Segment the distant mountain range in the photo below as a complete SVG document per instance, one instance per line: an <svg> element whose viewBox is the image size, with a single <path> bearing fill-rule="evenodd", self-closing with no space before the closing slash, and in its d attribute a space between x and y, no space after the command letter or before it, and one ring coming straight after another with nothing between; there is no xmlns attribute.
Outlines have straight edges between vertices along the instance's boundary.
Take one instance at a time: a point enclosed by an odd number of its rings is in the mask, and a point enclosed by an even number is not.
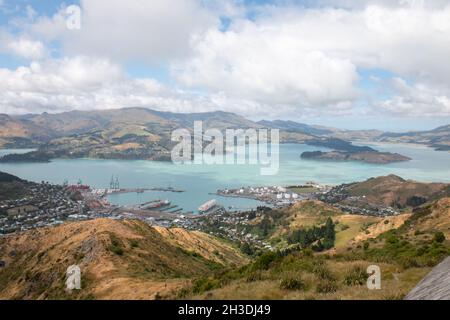
<svg viewBox="0 0 450 320"><path fill-rule="evenodd" d="M276 120L272 121L263 120L258 122L261 126L271 128L278 129L283 131L287 131L300 132L305 134L318 135L329 135L333 133L333 131L329 129L318 127L320 126L313 126L305 124L291 121Z"/></svg>
<svg viewBox="0 0 450 320"><path fill-rule="evenodd" d="M450 125L445 125L432 130L426 131L419 131L403 133L384 133L379 136L377 140L381 141L390 142L394 142L415 143L429 145L437 150L446 151L450 151Z"/></svg>
<svg viewBox="0 0 450 320"><path fill-rule="evenodd" d="M363 141L373 141L399 143L410 143L427 145L441 151L450 151L450 124L426 131L415 131L399 133L385 132L377 130L345 130L333 128L303 124L291 121L283 121L279 120L271 121L263 121L257 122L266 127L274 128L286 131L300 132L306 134L335 138L343 140L352 141L358 140Z"/></svg>
<svg viewBox="0 0 450 320"><path fill-rule="evenodd" d="M281 143L306 143L319 146L325 146L343 152L337 148L353 140L418 143L429 145L439 150L450 150L450 125L424 132L390 133L373 130L354 131L323 127L282 120L254 122L236 114L220 111L204 113L174 113L157 111L145 108L127 108L120 109L93 111L74 111L55 114L44 113L40 114L12 115L0 114L0 148L18 148L39 147L39 151L27 156L26 161L45 161L52 158L65 157L75 158L80 157L162 160L168 160L172 146L171 133L175 128L187 128L192 130L194 121L203 121L203 128L217 128L222 130L226 128L275 128L280 130ZM20 161L21 157L15 156L11 161Z"/></svg>

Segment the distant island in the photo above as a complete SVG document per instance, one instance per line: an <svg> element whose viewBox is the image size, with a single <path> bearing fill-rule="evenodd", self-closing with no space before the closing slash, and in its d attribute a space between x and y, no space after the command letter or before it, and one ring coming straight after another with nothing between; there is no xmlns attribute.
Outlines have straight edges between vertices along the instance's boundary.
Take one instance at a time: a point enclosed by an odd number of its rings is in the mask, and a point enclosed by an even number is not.
<svg viewBox="0 0 450 320"><path fill-rule="evenodd" d="M395 153L381 152L376 151L366 152L354 152L332 151L328 152L316 151L311 152L305 152L300 155L302 159L322 160L339 161L357 161L375 164L387 164L395 162L409 161L411 158Z"/></svg>
<svg viewBox="0 0 450 320"><path fill-rule="evenodd" d="M27 153L19 154L14 153L5 155L2 157L0 157L0 163L46 163L50 162L52 156L48 153L43 152L39 151L32 151Z"/></svg>
<svg viewBox="0 0 450 320"><path fill-rule="evenodd" d="M324 138L322 139L306 141L306 144L333 149L333 151L325 152L319 151L305 152L301 154L301 159L337 161L357 161L375 164L386 164L396 162L408 161L412 159L397 153L381 152L367 146L356 146L349 142L335 138Z"/></svg>

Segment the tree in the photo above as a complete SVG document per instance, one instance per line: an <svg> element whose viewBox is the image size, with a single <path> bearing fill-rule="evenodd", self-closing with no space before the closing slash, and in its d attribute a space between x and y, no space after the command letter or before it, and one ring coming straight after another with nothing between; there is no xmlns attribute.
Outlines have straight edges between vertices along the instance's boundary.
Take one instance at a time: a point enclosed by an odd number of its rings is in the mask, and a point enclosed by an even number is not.
<svg viewBox="0 0 450 320"><path fill-rule="evenodd" d="M328 218L325 225L325 235L324 237L329 240L332 240L334 243L335 237L335 226L331 218Z"/></svg>
<svg viewBox="0 0 450 320"><path fill-rule="evenodd" d="M241 249L241 251L245 254L251 256L249 255L253 255L254 252L253 251L251 247L247 242L243 242L240 249Z"/></svg>
<svg viewBox="0 0 450 320"><path fill-rule="evenodd" d="M434 235L433 241L439 243L443 243L446 239L446 238L443 232L436 232Z"/></svg>
<svg viewBox="0 0 450 320"><path fill-rule="evenodd" d="M366 250L368 250L370 245L371 244L367 241L365 241L363 245L363 249Z"/></svg>
<svg viewBox="0 0 450 320"><path fill-rule="evenodd" d="M262 236L267 236L271 227L271 222L269 218L265 215L260 224L261 232Z"/></svg>

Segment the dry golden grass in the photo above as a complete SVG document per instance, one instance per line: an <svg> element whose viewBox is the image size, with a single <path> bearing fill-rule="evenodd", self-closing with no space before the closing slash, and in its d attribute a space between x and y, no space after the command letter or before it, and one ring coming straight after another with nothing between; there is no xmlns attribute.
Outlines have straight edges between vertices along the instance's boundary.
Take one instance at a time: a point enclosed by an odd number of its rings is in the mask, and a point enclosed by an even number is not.
<svg viewBox="0 0 450 320"><path fill-rule="evenodd" d="M116 145L112 148L115 150L119 151L123 151L132 149L136 149L141 147L141 145L137 143L123 143L125 144Z"/></svg>
<svg viewBox="0 0 450 320"><path fill-rule="evenodd" d="M341 216L343 213L339 210L324 203L319 201L303 201L296 204L289 209L288 208L288 213L292 218L291 222L290 227L294 228L303 227L310 227L315 225L319 225L324 223L328 217L334 217Z"/></svg>
<svg viewBox="0 0 450 320"><path fill-rule="evenodd" d="M168 241L175 245L181 246L185 249L191 251L196 252L209 260L217 262L221 264L227 265L231 263L237 265L241 265L249 262L249 259L243 256L238 250L210 235L197 231L190 231L180 228L173 228L169 229L155 226L154 228Z"/></svg>
<svg viewBox="0 0 450 320"><path fill-rule="evenodd" d="M380 218L381 221L377 221L377 223L370 226L364 231L357 234L354 238L354 242L359 242L367 240L373 238L375 238L381 234L390 230L399 228L401 226L411 217L410 213L406 214L402 214L397 216L388 217L384 218Z"/></svg>
<svg viewBox="0 0 450 320"><path fill-rule="evenodd" d="M4 125L0 126L0 137L6 138L11 137L28 137L29 133L26 127L24 126L20 123L11 121L11 122L6 123L6 125Z"/></svg>
<svg viewBox="0 0 450 320"><path fill-rule="evenodd" d="M114 279L102 281L97 284L96 285L93 291L94 296L99 300L154 300L158 296L163 297L169 295L174 291L181 289L187 282L187 280L179 279L170 279L163 281L146 280L142 279L126 278L114 278Z"/></svg>
<svg viewBox="0 0 450 320"><path fill-rule="evenodd" d="M394 265L383 263L379 263L381 270L381 290L369 290L365 284L361 285L346 285L343 281L345 274L352 268L356 266L360 266L365 270L371 263L363 261L343 262L328 261L327 266L336 278L337 291L329 293L319 293L315 290L320 280L314 275L310 273L300 272L298 274L306 285L306 290L285 290L280 288L280 280L265 280L249 282L242 280L234 281L222 288L206 292L200 295L196 295L190 298L197 299L232 299L255 300L265 299L272 300L381 300L402 299L430 270L430 268L413 268L405 270L400 269Z"/></svg>
<svg viewBox="0 0 450 320"><path fill-rule="evenodd" d="M431 213L430 214L420 218L414 222L410 229L410 233L413 233L417 230L423 232L433 232L438 230L443 232L448 240L450 237L450 199L448 196L447 198L443 198L431 205L430 209Z"/></svg>
<svg viewBox="0 0 450 320"><path fill-rule="evenodd" d="M340 223L340 227L337 227L336 242L336 247L339 248L347 246L360 233L365 225L381 222L382 218L369 216L345 214L340 210L320 201L302 201L285 210L284 213L288 216L289 226L286 228L281 228L274 233L273 238L284 234L290 230L302 228L309 228L313 226L318 226L324 224L329 217L336 223ZM349 227L343 231L338 229L344 225Z"/></svg>
<svg viewBox="0 0 450 320"><path fill-rule="evenodd" d="M337 249L348 246L354 238L361 234L365 235L365 231L362 230L365 225L374 223L375 224L379 223L383 219L376 217L369 216L351 215L343 215L337 218L337 220L340 224L348 226L348 228L344 230L336 232L336 237L335 246Z"/></svg>
<svg viewBox="0 0 450 320"><path fill-rule="evenodd" d="M0 271L0 299L50 299L59 298L82 299L90 297L104 299L149 299L158 294L163 295L180 287L187 279L197 275L204 275L221 265L238 265L248 262L236 249L206 234L178 229L170 230L162 228L155 229L142 222L132 220L126 221L119 221L108 219L100 219L91 221L69 223L56 227L39 229L0 238L0 260L5 260L8 266ZM80 293L69 295L64 292L65 271L72 263L80 266L85 283ZM10 252L17 252L14 256Z"/></svg>

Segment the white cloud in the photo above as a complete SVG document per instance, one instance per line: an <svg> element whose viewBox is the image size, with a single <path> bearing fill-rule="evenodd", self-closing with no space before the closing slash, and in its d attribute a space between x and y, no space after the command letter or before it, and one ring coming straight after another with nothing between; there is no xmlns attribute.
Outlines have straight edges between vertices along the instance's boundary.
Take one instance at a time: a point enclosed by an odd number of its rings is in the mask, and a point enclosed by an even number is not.
<svg viewBox="0 0 450 320"><path fill-rule="evenodd" d="M357 99L358 69L381 69L431 87L444 83L450 87L450 65L447 60L450 55L450 6L443 7L441 0L424 6L416 3L392 6L381 5L379 1L367 1L370 5L361 8L343 9L327 7L323 8L265 7L262 14L254 21L236 20L227 32L212 30L194 42L195 56L174 66L173 73L183 84L193 87L208 88L213 92L221 89L231 96L259 101L274 105L283 104L296 105L299 109L335 105ZM417 113L430 114L436 109L431 104L421 104Z"/></svg>
<svg viewBox="0 0 450 320"><path fill-rule="evenodd" d="M410 114L431 116L447 114L450 91L444 88L450 87L450 41L450 5L444 0L423 1L419 0L364 0L360 1L334 0L305 1L313 7L293 5L294 1L280 1L281 5L251 6L257 14L248 20L243 3L234 0L206 2L199 0L178 0L170 4L163 0L143 1L98 0L94 1L81 0L82 13L82 29L78 31L67 30L63 8L52 17L36 17L31 8L28 25L24 29L23 35L6 46L10 52L41 62L24 68L0 71L0 89L8 90L0 93L1 108L16 110L37 106L41 109L103 108L142 105L174 111L205 111L219 109L264 117L285 117L291 114L313 114L346 115L359 112L354 107L367 97L359 85L361 68L386 70L400 79L407 79L407 89L392 84L393 96L382 101L368 101L368 106L384 112L400 114L408 109ZM179 89L169 89L153 80L129 79L120 66L130 61L146 62L151 65L170 67L173 77L178 80ZM63 60L42 60L46 55L44 43L56 40L61 43ZM219 18L222 14L233 18L228 31L220 31ZM203 94L193 94L188 90L196 90Z"/></svg>
<svg viewBox="0 0 450 320"><path fill-rule="evenodd" d="M205 87L215 91L222 90L233 96L249 99L269 104L294 104L306 106L315 105L327 105L343 101L355 99L356 95L355 85L358 78L355 66L349 59L331 56L320 50L303 50L304 43L292 33L288 31L284 33L279 28L268 25L259 26L251 23L242 23L237 29L225 33L215 30L210 31L207 36L196 43L196 56L186 63L184 61L174 67L173 73L183 84L193 87Z"/></svg>
<svg viewBox="0 0 450 320"><path fill-rule="evenodd" d="M30 59L41 59L46 56L46 51L45 47L43 43L39 41L34 41L22 38L17 40L12 41L7 44L7 49L9 49L13 54L23 58Z"/></svg>
<svg viewBox="0 0 450 320"><path fill-rule="evenodd" d="M33 62L27 67L22 67L12 70L0 68L0 113L37 113L45 111L59 112L76 109L83 110L104 109L130 107L149 107L157 110L179 112L202 112L228 108L237 111L247 102L231 102L228 98L222 95L203 96L179 90L172 90L152 79L135 79L129 78L120 66L104 59L96 59L82 56L57 60L48 60L41 62Z"/></svg>
<svg viewBox="0 0 450 320"><path fill-rule="evenodd" d="M445 87L431 87L425 84L419 83L412 85L408 84L404 79L396 78L392 82L392 86L397 93L394 97L378 103L376 105L382 112L386 112L395 116L420 117L434 116L435 117L450 117L450 89Z"/></svg>
<svg viewBox="0 0 450 320"><path fill-rule="evenodd" d="M30 112L39 112L47 110L62 111L73 109L80 109L87 110L92 109L115 108L131 105L134 101L138 101L154 94L162 93L162 88L156 81L150 80L128 79L120 67L106 60L83 57L77 57L58 60L49 60L41 63L35 62L31 63L29 67L21 67L14 70L0 69L0 93L0 111L16 113L25 111Z"/></svg>
<svg viewBox="0 0 450 320"><path fill-rule="evenodd" d="M44 44L40 41L33 40L27 37L19 36L16 37L4 30L0 29L0 53L5 53L10 54L16 57L34 60L43 58L47 55L47 51Z"/></svg>
<svg viewBox="0 0 450 320"><path fill-rule="evenodd" d="M33 22L29 28L29 32L47 39L58 39L62 41L63 48L67 54L80 54L98 56L106 56L118 61L137 60L153 64L164 62L171 58L185 56L190 50L189 42L193 36L206 30L211 27L218 25L218 19L202 6L200 0L174 0L169 3L164 0L131 0L127 1L117 0L99 0L93 1L81 0L82 15L81 20L81 30L71 31L66 28L66 17L64 7L52 17L42 17Z"/></svg>

